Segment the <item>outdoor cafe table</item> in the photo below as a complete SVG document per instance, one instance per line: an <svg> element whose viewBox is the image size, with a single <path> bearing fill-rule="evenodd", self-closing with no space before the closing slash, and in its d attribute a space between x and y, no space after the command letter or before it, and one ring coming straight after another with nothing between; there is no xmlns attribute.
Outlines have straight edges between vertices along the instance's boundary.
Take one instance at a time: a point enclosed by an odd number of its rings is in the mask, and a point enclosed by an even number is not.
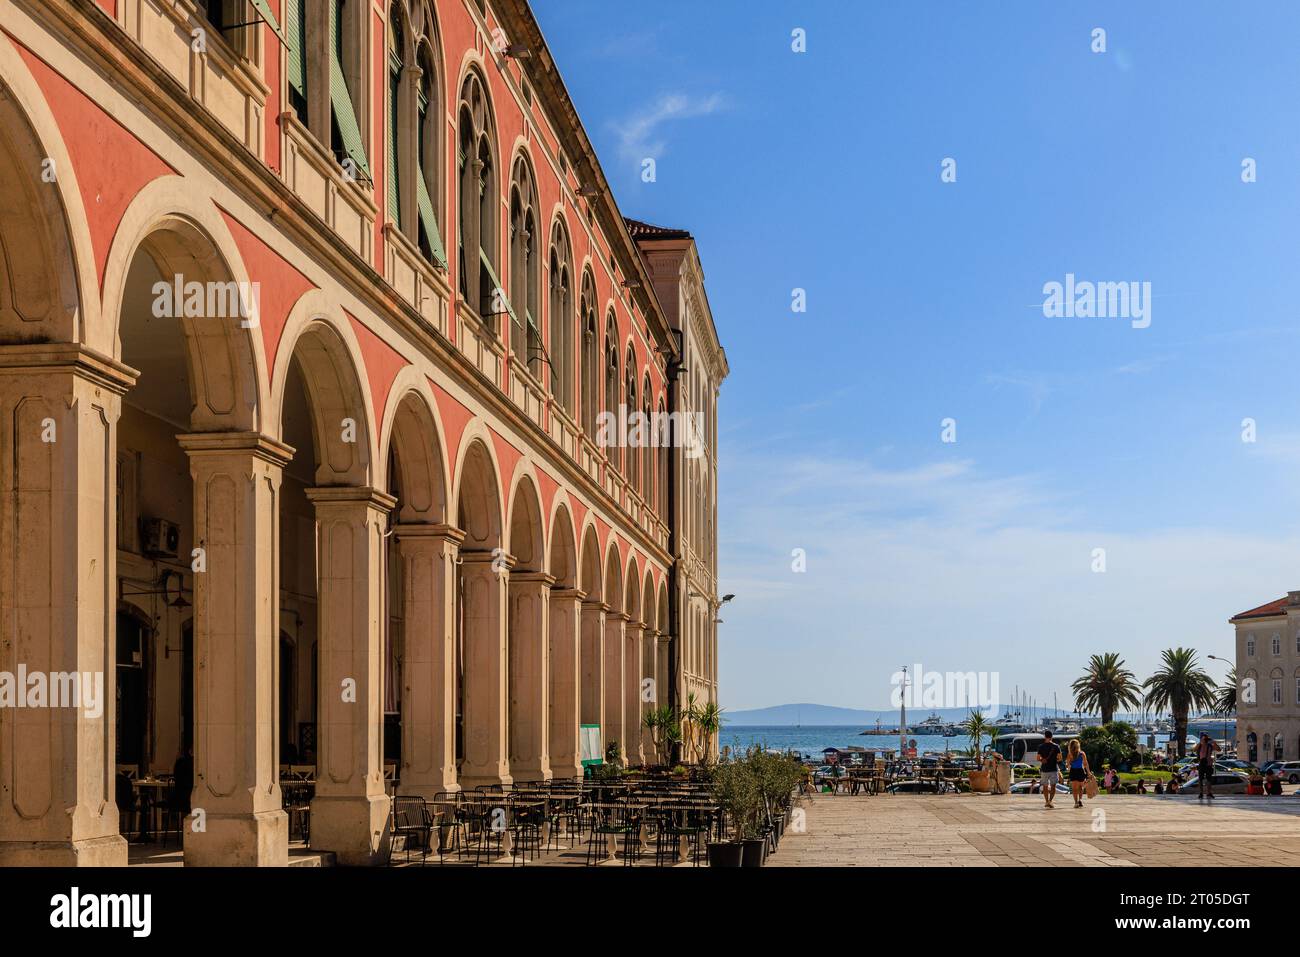
<svg viewBox="0 0 1300 957"><path fill-rule="evenodd" d="M141 843L152 843L153 839L150 823L153 809L162 799L164 791L170 786L170 782L151 777L131 780L132 787L137 790L140 809L140 829L136 840Z"/></svg>
<svg viewBox="0 0 1300 957"><path fill-rule="evenodd" d="M649 807L647 803L623 801L625 802L593 802L586 806L594 810L622 811L629 816L639 816L641 822L638 828L638 839L643 851L648 850L645 827L645 813ZM606 860L614 860L617 856L617 834L610 832L607 836L607 855Z"/></svg>

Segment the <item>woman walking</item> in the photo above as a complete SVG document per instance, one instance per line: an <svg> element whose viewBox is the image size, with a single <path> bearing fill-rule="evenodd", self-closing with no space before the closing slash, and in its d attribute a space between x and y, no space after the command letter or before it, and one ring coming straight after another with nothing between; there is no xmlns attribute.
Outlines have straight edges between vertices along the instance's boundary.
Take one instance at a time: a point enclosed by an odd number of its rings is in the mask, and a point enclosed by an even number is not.
<svg viewBox="0 0 1300 957"><path fill-rule="evenodd" d="M1067 761L1070 787L1075 801L1074 807L1078 808L1083 806L1083 790L1090 771L1086 753L1081 750L1077 739L1072 739L1069 743Z"/></svg>

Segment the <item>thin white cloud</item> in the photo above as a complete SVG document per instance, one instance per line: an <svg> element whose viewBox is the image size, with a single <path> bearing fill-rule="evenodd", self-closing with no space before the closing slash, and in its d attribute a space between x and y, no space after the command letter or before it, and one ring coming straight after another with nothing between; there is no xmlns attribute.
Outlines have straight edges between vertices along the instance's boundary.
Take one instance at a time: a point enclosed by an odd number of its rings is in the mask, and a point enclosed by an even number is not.
<svg viewBox="0 0 1300 957"><path fill-rule="evenodd" d="M667 141L662 126L673 121L713 115L725 107L725 98L719 93L702 96L680 93L668 93L614 126L619 138L619 149L625 159L636 160L662 157L667 149Z"/></svg>

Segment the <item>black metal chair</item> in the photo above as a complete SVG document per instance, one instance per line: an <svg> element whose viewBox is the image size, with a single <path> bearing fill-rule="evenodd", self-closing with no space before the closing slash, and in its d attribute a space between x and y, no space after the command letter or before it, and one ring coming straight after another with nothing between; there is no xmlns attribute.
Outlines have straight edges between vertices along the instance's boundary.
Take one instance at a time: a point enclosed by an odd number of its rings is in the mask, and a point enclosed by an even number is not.
<svg viewBox="0 0 1300 957"><path fill-rule="evenodd" d="M404 861L409 863L412 839L418 841L421 851L421 864L426 864L433 826L433 818L423 798L418 796L393 796L391 816L392 816L391 833L394 840L400 836L403 840ZM389 863L392 857L390 848Z"/></svg>

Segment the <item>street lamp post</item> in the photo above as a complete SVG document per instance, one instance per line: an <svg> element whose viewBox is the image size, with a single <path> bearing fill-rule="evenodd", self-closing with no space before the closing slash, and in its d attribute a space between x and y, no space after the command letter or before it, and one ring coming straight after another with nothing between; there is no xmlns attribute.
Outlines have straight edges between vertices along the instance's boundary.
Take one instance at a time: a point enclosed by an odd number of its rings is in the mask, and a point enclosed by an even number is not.
<svg viewBox="0 0 1300 957"><path fill-rule="evenodd" d="M1223 716L1224 742L1225 750L1228 742L1228 735L1227 714L1225 710ZM1208 659L1217 661L1226 664L1230 664L1226 660L1213 655L1206 654Z"/></svg>

